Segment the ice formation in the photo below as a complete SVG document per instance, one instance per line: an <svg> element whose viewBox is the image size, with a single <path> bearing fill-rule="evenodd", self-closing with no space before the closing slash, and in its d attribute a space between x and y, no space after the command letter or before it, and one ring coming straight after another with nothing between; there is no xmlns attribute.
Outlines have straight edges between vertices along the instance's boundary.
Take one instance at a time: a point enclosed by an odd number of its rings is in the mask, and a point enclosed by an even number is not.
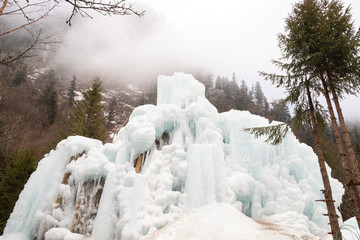
<svg viewBox="0 0 360 240"><path fill-rule="evenodd" d="M129 122L117 135L113 143L103 144L99 141L78 136L74 136L60 142L57 147L40 161L37 169L31 176L24 188L8 221L1 240L18 239L32 240L37 239L56 240L83 239L84 235L92 239L113 240L134 240L151 235L176 219L200 208L225 203L227 211L240 211L249 217L274 222L305 234L322 235L328 231L325 204L314 201L323 198L321 194L322 185L316 157L311 148L298 142L292 133L288 133L282 144L275 146L265 143L263 139L256 139L250 134L243 131L244 128L269 125L268 120L245 111L231 111L219 114L204 96L205 88L189 74L177 73L172 76L158 76L158 98L157 105L146 105L136 108L130 117ZM341 185L332 179L335 199L339 200L342 194Z"/></svg>

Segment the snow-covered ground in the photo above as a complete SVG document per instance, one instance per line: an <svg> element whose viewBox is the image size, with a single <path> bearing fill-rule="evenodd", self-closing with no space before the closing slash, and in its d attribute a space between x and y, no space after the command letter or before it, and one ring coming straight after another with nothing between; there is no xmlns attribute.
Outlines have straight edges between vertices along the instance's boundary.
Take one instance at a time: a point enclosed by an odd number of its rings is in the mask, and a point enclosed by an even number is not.
<svg viewBox="0 0 360 240"><path fill-rule="evenodd" d="M284 228L280 225L271 222L251 219L235 209L232 205L215 203L196 209L190 214L182 216L162 229L155 232L141 239L146 240L195 240L199 239L214 240L244 240L255 239L278 240L309 239L321 239L306 232L300 232Z"/></svg>
<svg viewBox="0 0 360 240"><path fill-rule="evenodd" d="M292 133L288 133L283 142L277 146L272 146L244 131L244 128L269 125L268 120L245 111L231 111L219 114L205 97L205 87L190 75L177 73L170 77L160 76L158 80L158 106L150 105L140 106L134 110L127 125L120 130L113 142L104 145L99 141L78 136L74 136L64 140L40 162L38 168L30 177L7 223L2 240L31 240L35 238L49 240L99 239L106 240L171 239L325 239L328 231L328 219L322 215L327 212L324 203L314 201L324 198L319 190L323 189L316 156L310 147L299 143ZM343 191L340 183L331 179L335 201L338 205Z"/></svg>

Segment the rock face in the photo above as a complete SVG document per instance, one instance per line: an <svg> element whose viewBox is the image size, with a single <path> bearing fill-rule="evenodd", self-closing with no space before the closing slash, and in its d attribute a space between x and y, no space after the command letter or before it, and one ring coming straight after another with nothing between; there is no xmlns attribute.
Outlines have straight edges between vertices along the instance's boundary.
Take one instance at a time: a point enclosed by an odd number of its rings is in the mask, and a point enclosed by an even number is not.
<svg viewBox="0 0 360 240"><path fill-rule="evenodd" d="M299 143L292 133L288 134L280 146L272 146L242 130L243 128L269 125L267 119L253 115L248 112L232 111L219 114L217 110L204 96L205 87L190 75L177 73L170 77L162 76L158 77L158 98L157 105L144 105L136 108L131 115L128 124L119 131L113 142L104 145L99 141L78 136L74 136L60 142L57 147L41 160L37 169L30 178L23 191L6 226L2 240L14 239L13 236L20 236L24 239L45 239L49 240L78 239L85 235L96 239L111 240L135 240L152 234L183 215L211 204L224 203L252 218L276 222L302 232L307 236L314 234L318 236L327 232L327 219L321 215L326 212L324 204L315 201L321 198L322 185L315 155L310 147ZM340 184L332 181L336 199L340 199L342 193Z"/></svg>

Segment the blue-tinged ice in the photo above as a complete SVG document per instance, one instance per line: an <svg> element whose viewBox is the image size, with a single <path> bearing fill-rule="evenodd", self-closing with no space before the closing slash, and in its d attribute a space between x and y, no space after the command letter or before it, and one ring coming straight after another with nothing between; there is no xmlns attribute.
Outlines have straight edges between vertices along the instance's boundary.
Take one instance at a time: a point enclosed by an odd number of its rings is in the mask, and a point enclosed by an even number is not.
<svg viewBox="0 0 360 240"><path fill-rule="evenodd" d="M94 239L113 240L137 240L144 236L152 234L181 216L204 206L225 203L252 218L276 222L291 229L319 236L328 231L325 204L314 201L323 198L320 191L323 187L316 157L311 148L298 142L292 133L288 133L282 144L275 146L270 145L248 133L243 131L244 128L270 125L268 120L262 117L253 115L246 111L231 111L219 114L205 97L205 87L188 74L176 73L172 76L158 76L158 98L157 105L146 105L136 108L131 115L128 124L120 130L113 142L104 145L99 141L78 136L71 137L59 143L57 148L40 161L37 169L31 176L22 193L6 226L2 240L15 239L40 239L53 240L80 239L84 234ZM331 179L334 195L338 205L342 194L342 186L336 181Z"/></svg>

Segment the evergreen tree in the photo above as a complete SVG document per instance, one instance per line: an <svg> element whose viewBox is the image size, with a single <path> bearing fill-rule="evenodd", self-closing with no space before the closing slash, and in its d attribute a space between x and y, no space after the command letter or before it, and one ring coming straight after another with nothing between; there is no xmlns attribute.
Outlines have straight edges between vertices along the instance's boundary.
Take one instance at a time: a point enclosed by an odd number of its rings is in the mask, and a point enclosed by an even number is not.
<svg viewBox="0 0 360 240"><path fill-rule="evenodd" d="M227 97L232 98L230 99L235 99L237 94L239 90L239 88L236 82L237 81L228 81L226 77L225 80L223 82L223 90Z"/></svg>
<svg viewBox="0 0 360 240"><path fill-rule="evenodd" d="M334 240L338 237L339 229L339 225L331 194L331 189L324 164L324 155L321 146L321 141L318 128L320 124L319 119L325 119L324 112L319 108L320 104L317 103L316 98L321 91L319 81L321 68L318 68L321 56L316 54L317 49L323 47L314 43L319 37L320 25L316 23L322 22L321 15L327 9L322 9L320 4L315 0L304 0L295 4L292 12L286 19L286 25L285 29L287 33L279 35L279 44L282 54L282 60L288 62L273 61L280 69L286 72L286 75L278 75L261 73L267 78L272 80L277 86L281 86L285 88L288 94L286 101L296 105L296 117L302 121L304 117L310 113L311 121L307 120L312 126L314 139L314 149L318 157L319 166L325 188L324 195L328 211L328 215ZM328 1L319 0L323 3ZM348 188L351 192L353 188ZM357 196L353 195L354 199Z"/></svg>
<svg viewBox="0 0 360 240"><path fill-rule="evenodd" d="M245 81L243 79L239 88L238 94L237 92L235 100L236 100L236 109L241 110L248 110L251 103L251 98L248 91L248 87Z"/></svg>
<svg viewBox="0 0 360 240"><path fill-rule="evenodd" d="M26 65L24 68L16 72L16 73L13 80L12 79L12 83L14 86L18 86L26 82L26 78L27 70Z"/></svg>
<svg viewBox="0 0 360 240"><path fill-rule="evenodd" d="M223 78L218 75L216 79L215 86L216 89L223 90L224 88L224 78Z"/></svg>
<svg viewBox="0 0 360 240"><path fill-rule="evenodd" d="M2 234L5 227L7 221L14 207L19 195L22 190L24 185L32 173L35 169L35 157L31 151L19 151L13 155L10 161L7 165L6 169L0 180L0 235Z"/></svg>
<svg viewBox="0 0 360 240"><path fill-rule="evenodd" d="M358 158L360 157L360 131L358 126L354 125L351 130L350 133L351 138L353 146L354 146L354 150Z"/></svg>
<svg viewBox="0 0 360 240"><path fill-rule="evenodd" d="M232 82L235 82L236 84L237 80L236 75L237 74L233 73L232 78Z"/></svg>
<svg viewBox="0 0 360 240"><path fill-rule="evenodd" d="M45 112L47 117L46 125L52 125L55 121L57 113L57 92L55 87L56 83L56 74L54 70L50 70L47 74L45 79L46 81L46 85L40 96L40 102L44 107Z"/></svg>
<svg viewBox="0 0 360 240"><path fill-rule="evenodd" d="M74 105L75 92L76 88L76 77L77 76L73 75L72 80L70 83L69 92L69 105L72 106Z"/></svg>
<svg viewBox="0 0 360 240"><path fill-rule="evenodd" d="M115 113L115 111L117 103L116 97L112 97L109 103L109 107L107 121L107 125L110 125L114 119ZM144 92L142 95L142 100L144 97ZM145 103L140 104L142 105Z"/></svg>
<svg viewBox="0 0 360 240"><path fill-rule="evenodd" d="M91 138L98 139L102 141L105 141L107 137L105 125L106 122L103 111L103 107L101 104L102 97L101 92L101 87L102 83L98 77L93 80L91 88L83 92L84 99L79 101L75 102L73 113L71 113L67 122L67 130L68 134L75 135L80 135Z"/></svg>
<svg viewBox="0 0 360 240"><path fill-rule="evenodd" d="M291 117L288 106L287 105L282 98L281 100L276 100L271 103L272 107L270 111L270 116L272 120L274 120L284 122L289 122L291 119Z"/></svg>
<svg viewBox="0 0 360 240"><path fill-rule="evenodd" d="M255 104L259 106L264 107L265 101L265 97L263 92L262 89L261 85L259 81L257 81L255 85L255 87L253 91L254 95L254 100Z"/></svg>
<svg viewBox="0 0 360 240"><path fill-rule="evenodd" d="M210 88L213 88L213 79L214 77L212 73L211 72L203 71L198 71L194 73L193 72L193 76L205 86L205 93L207 94Z"/></svg>
<svg viewBox="0 0 360 240"><path fill-rule="evenodd" d="M204 84L205 88L205 93L208 93L209 89L213 87L213 79L214 77L212 73L208 72L206 73L204 73L201 81Z"/></svg>
<svg viewBox="0 0 360 240"><path fill-rule="evenodd" d="M334 131L336 144L341 163L345 171L344 179L340 179L351 196L354 208L354 214L360 227L360 196L359 192L360 184L360 173L359 166L343 116L339 102L344 93L355 93L359 91L360 85L360 70L359 59L360 33L355 31L353 22L351 19L350 7L345 9L343 3L339 0L304 0L294 5L293 11L286 20L286 28L287 34L279 34L279 45L283 54L283 58L287 63L275 61L276 64L293 75L296 74L301 75L308 74L310 83L306 86L316 93L322 93L325 97ZM334 111L332 105L332 100L335 105L345 144L343 143Z"/></svg>

